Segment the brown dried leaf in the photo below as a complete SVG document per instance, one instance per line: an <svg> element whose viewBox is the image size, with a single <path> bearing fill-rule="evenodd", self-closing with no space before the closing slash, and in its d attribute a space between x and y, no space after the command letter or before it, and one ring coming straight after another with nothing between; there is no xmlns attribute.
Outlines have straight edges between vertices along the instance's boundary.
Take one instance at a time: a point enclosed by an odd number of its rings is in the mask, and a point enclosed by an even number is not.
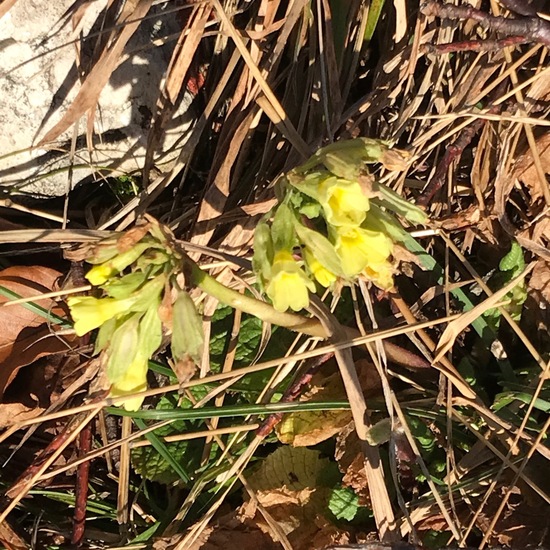
<svg viewBox="0 0 550 550"><path fill-rule="evenodd" d="M352 421L341 431L337 439L335 454L335 458L338 464L340 470L344 476L342 481L343 485L350 487L359 497L360 504L365 505L370 505L370 496L366 474L364 466L365 457L361 449L361 444L357 435L354 422Z"/></svg>
<svg viewBox="0 0 550 550"><path fill-rule="evenodd" d="M550 304L550 264L542 260L538 260L534 268L533 272L529 280L528 286L532 289L538 291L543 298Z"/></svg>
<svg viewBox="0 0 550 550"><path fill-rule="evenodd" d="M326 411L306 411L287 414L276 428L277 436L282 443L300 447L312 446L328 439L340 431L342 427L348 424L351 419L351 411L342 411L328 410ZM312 379L310 388L302 397L301 401L309 401L314 397L316 401L327 401L345 398L345 391L339 373L334 373L327 377L324 373L316 373Z"/></svg>
<svg viewBox="0 0 550 550"><path fill-rule="evenodd" d="M66 350L68 345L62 340L54 336L43 317L19 304L0 308L0 399L6 387L13 379L20 368L31 363L40 357ZM61 274L55 270L39 266L28 266L20 267L14 266L0 272L0 285L9 289L23 297L29 297L52 291L56 281ZM54 308L55 304L51 299L34 300L34 303L46 309ZM0 304L7 302L7 298L0 296ZM61 312L58 308L57 313Z"/></svg>
<svg viewBox="0 0 550 550"><path fill-rule="evenodd" d="M528 189L531 195L532 200L535 201L545 195L542 186L548 186L547 181L541 181L533 157L531 148L528 148L524 154L519 158L514 166L512 173L512 178L521 181ZM546 132L537 139L536 143L542 169L545 175L550 174L550 132Z"/></svg>
<svg viewBox="0 0 550 550"><path fill-rule="evenodd" d="M40 407L31 407L21 403L13 403L1 404L0 402L0 430L16 424L36 417L43 413L45 409Z"/></svg>
<svg viewBox="0 0 550 550"><path fill-rule="evenodd" d="M4 546L5 550L25 550L29 547L24 540L14 531L6 521L0 523L0 541Z"/></svg>

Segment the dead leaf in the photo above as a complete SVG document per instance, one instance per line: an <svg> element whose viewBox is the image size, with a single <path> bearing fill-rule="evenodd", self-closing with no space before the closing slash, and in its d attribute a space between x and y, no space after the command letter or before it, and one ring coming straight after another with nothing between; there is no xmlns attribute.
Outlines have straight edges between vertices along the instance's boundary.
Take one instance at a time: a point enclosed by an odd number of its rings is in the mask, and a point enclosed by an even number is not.
<svg viewBox="0 0 550 550"><path fill-rule="evenodd" d="M529 281L529 288L538 291L547 303L550 303L550 264L542 260L538 260L534 268Z"/></svg>
<svg viewBox="0 0 550 550"><path fill-rule="evenodd" d="M282 443L292 445L296 447L305 447L315 445L328 439L340 431L342 427L348 424L351 419L351 412L346 410L327 410L325 411L307 411L286 414L276 428L277 436ZM345 398L345 390L339 373L334 373L327 377L324 373L317 373L312 377L310 389L302 395L301 401L310 401L313 397L317 401L327 401Z"/></svg>
<svg viewBox="0 0 550 550"><path fill-rule="evenodd" d="M55 336L43 317L20 304L12 306L0 308L0 398L21 367L28 365L37 359L46 355L66 351L67 345L63 340ZM53 269L40 266L14 266L0 272L0 285L16 293L22 297L30 297L53 291L55 282L61 274ZM58 313L63 313L60 309L55 307L55 302L51 299L39 299L32 302L46 309ZM8 298L0 295L0 305L9 302Z"/></svg>
<svg viewBox="0 0 550 550"><path fill-rule="evenodd" d="M518 159L514 167L511 175L513 179L517 179L523 183L529 191L534 202L544 196L543 185L547 185L547 181L540 181L539 173L535 164L531 148L528 148L524 154ZM550 132L546 132L536 140L537 149L540 159L541 166L544 174L550 174Z"/></svg>
<svg viewBox="0 0 550 550"><path fill-rule="evenodd" d="M4 548L7 550L25 550L29 547L25 541L14 531L6 521L0 523L0 542L4 543Z"/></svg>
<svg viewBox="0 0 550 550"><path fill-rule="evenodd" d="M357 435L353 421L344 427L337 438L335 456L339 469L344 475L342 485L352 488L359 497L359 504L370 506L370 496L366 474L364 466L365 457L361 449L361 443Z"/></svg>
<svg viewBox="0 0 550 550"><path fill-rule="evenodd" d="M0 429L3 429L24 421L35 418L44 412L44 409L40 407L30 407L22 403L8 403L4 404L0 403Z"/></svg>

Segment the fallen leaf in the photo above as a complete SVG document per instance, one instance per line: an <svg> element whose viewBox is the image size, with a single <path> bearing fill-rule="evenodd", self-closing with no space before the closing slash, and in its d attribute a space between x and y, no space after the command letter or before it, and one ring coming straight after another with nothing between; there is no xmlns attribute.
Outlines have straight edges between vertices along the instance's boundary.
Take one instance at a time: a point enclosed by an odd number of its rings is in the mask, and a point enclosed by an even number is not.
<svg viewBox="0 0 550 550"><path fill-rule="evenodd" d="M8 403L4 404L0 403L0 429L3 429L24 421L35 418L41 414L45 409L38 407L29 407L22 403Z"/></svg>
<svg viewBox="0 0 550 550"><path fill-rule="evenodd" d="M7 550L26 550L28 547L27 543L12 529L8 523L4 521L5 522L0 523L0 542L4 543L4 548Z"/></svg>
<svg viewBox="0 0 550 550"><path fill-rule="evenodd" d="M539 292L546 302L550 303L550 264L542 260L538 260L534 268L528 284L529 288Z"/></svg>
<svg viewBox="0 0 550 550"><path fill-rule="evenodd" d="M364 465L365 457L361 449L361 444L357 435L353 421L341 430L336 442L335 458L338 464L338 468L344 476L342 480L343 485L351 488L359 497L359 504L362 505L370 506L370 494Z"/></svg>
<svg viewBox="0 0 550 550"><path fill-rule="evenodd" d="M528 190L531 195L532 200L535 201L545 195L542 187L547 185L547 181L541 181L537 168L535 164L531 148L528 148L524 154L516 161L512 173L512 178L521 181ZM543 173L550 174L550 133L546 132L539 137L536 141L536 145Z"/></svg>
<svg viewBox="0 0 550 550"><path fill-rule="evenodd" d="M68 350L66 342L56 336L48 325L45 318L20 304L0 307L0 398L21 367L28 365L43 356ZM0 271L0 286L8 289L23 297L30 297L37 296L42 293L51 292L60 273L52 269L40 266L15 266ZM55 302L50 298L33 300L33 303L55 313L63 313L60 309L55 307ZM4 304L10 300L0 295L0 304Z"/></svg>
<svg viewBox="0 0 550 550"><path fill-rule="evenodd" d="M282 443L292 445L296 447L305 447L315 445L328 439L340 431L342 427L348 424L351 419L351 412L346 410L327 410L325 411L305 411L286 414L276 428L277 436ZM303 395L300 401L310 401L313 397L317 401L328 401L342 399L346 396L340 374L337 372L327 376L322 373L317 373L312 377L310 389Z"/></svg>

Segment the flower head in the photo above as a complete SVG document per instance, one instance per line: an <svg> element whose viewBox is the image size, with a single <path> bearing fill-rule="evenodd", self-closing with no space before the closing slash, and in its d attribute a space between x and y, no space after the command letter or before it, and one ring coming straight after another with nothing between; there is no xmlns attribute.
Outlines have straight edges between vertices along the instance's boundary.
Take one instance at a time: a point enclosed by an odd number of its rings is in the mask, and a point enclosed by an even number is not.
<svg viewBox="0 0 550 550"><path fill-rule="evenodd" d="M118 299L110 297L98 298L87 296L74 296L67 299L74 323L74 328L77 335L81 336L99 327L107 321L120 315L135 312L143 312L150 308L158 299L164 287L166 277L162 274L149 281L138 290L123 299Z"/></svg>
<svg viewBox="0 0 550 550"><path fill-rule="evenodd" d="M390 266L389 258L392 252L392 241L383 233L371 230L360 228L342 228L336 232L335 241L335 247L341 261L343 271L347 277L354 277L363 271L369 266L380 266L387 263Z"/></svg>
<svg viewBox="0 0 550 550"><path fill-rule="evenodd" d="M154 244L150 241L136 243L131 249L118 254L103 263L96 265L89 270L86 276L91 285L98 286L103 284L113 277L118 274L133 263L149 248Z"/></svg>
<svg viewBox="0 0 550 550"><path fill-rule="evenodd" d="M320 285L326 288L336 281L337 276L322 265L311 250L307 247L304 247L303 250L306 263L311 273Z"/></svg>
<svg viewBox="0 0 550 550"><path fill-rule="evenodd" d="M119 397L145 391L147 387L148 358L138 353L128 368L124 372L122 376L112 382L110 392L110 397ZM126 399L122 405L127 411L135 411L139 409L144 399L142 396L137 396Z"/></svg>
<svg viewBox="0 0 550 550"><path fill-rule="evenodd" d="M309 299L308 290L314 292L315 288L314 282L310 280L289 251L279 251L275 255L272 267L271 277L266 288L266 292L273 302L273 305L276 310L283 312L290 308L296 311L298 311L309 305Z"/></svg>
<svg viewBox="0 0 550 550"><path fill-rule="evenodd" d="M328 223L333 226L359 226L364 220L369 209L369 201L358 182L353 182L333 177L329 177L320 183L319 188L319 201L323 208Z"/></svg>

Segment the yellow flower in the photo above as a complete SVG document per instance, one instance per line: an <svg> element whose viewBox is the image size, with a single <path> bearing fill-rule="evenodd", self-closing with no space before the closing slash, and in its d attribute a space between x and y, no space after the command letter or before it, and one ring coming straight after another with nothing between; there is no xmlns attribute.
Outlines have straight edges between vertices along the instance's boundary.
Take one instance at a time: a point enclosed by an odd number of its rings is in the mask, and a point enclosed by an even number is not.
<svg viewBox="0 0 550 550"><path fill-rule="evenodd" d="M119 315L134 312L143 312L154 306L164 287L166 276L162 274L147 282L142 288L123 299L118 299L109 297L103 298L97 298L89 296L79 296L69 297L67 300L74 323L74 328L77 335L81 336L99 327L107 321Z"/></svg>
<svg viewBox="0 0 550 550"><path fill-rule="evenodd" d="M81 336L101 326L102 324L116 316L127 312L135 301L134 297L123 300L119 300L112 298L102 298L100 299L89 296L69 297L67 300L74 323L74 329L77 335Z"/></svg>
<svg viewBox="0 0 550 550"><path fill-rule="evenodd" d="M308 247L304 247L304 257L308 267L311 272L320 285L326 288L330 286L337 279L336 275L324 267L317 259L313 253Z"/></svg>
<svg viewBox="0 0 550 550"><path fill-rule="evenodd" d="M322 206L328 223L333 226L359 226L364 220L369 209L369 201L362 189L359 183L333 177L329 177L320 183L319 188L319 202Z"/></svg>
<svg viewBox="0 0 550 550"><path fill-rule="evenodd" d="M96 265L89 270L86 277L92 285L97 286L104 284L108 280L122 271L137 260L147 249L154 245L151 241L137 243L129 250L115 256L102 264Z"/></svg>
<svg viewBox="0 0 550 550"><path fill-rule="evenodd" d="M147 387L148 358L138 353L130 365L118 379L114 380L111 386L110 393L110 397L119 397L145 391ZM128 411L135 411L139 409L144 399L143 397L137 396L125 400L121 405Z"/></svg>
<svg viewBox="0 0 550 550"><path fill-rule="evenodd" d="M335 243L335 248L341 260L343 272L349 277L353 277L359 274L369 266L379 266L386 263L390 266L389 258L392 252L392 241L383 233L371 230L360 228L348 228L341 228L336 234Z"/></svg>
<svg viewBox="0 0 550 550"><path fill-rule="evenodd" d="M378 264L369 264L362 273L368 280L373 282L378 287L387 291L393 288L393 266L388 261Z"/></svg>
<svg viewBox="0 0 550 550"><path fill-rule="evenodd" d="M289 308L298 311L308 306L309 300L308 290L315 292L315 284L307 276L301 268L299 264L288 251L279 251L275 255L272 267L271 278L265 290L272 301L275 309L281 312L285 311Z"/></svg>

